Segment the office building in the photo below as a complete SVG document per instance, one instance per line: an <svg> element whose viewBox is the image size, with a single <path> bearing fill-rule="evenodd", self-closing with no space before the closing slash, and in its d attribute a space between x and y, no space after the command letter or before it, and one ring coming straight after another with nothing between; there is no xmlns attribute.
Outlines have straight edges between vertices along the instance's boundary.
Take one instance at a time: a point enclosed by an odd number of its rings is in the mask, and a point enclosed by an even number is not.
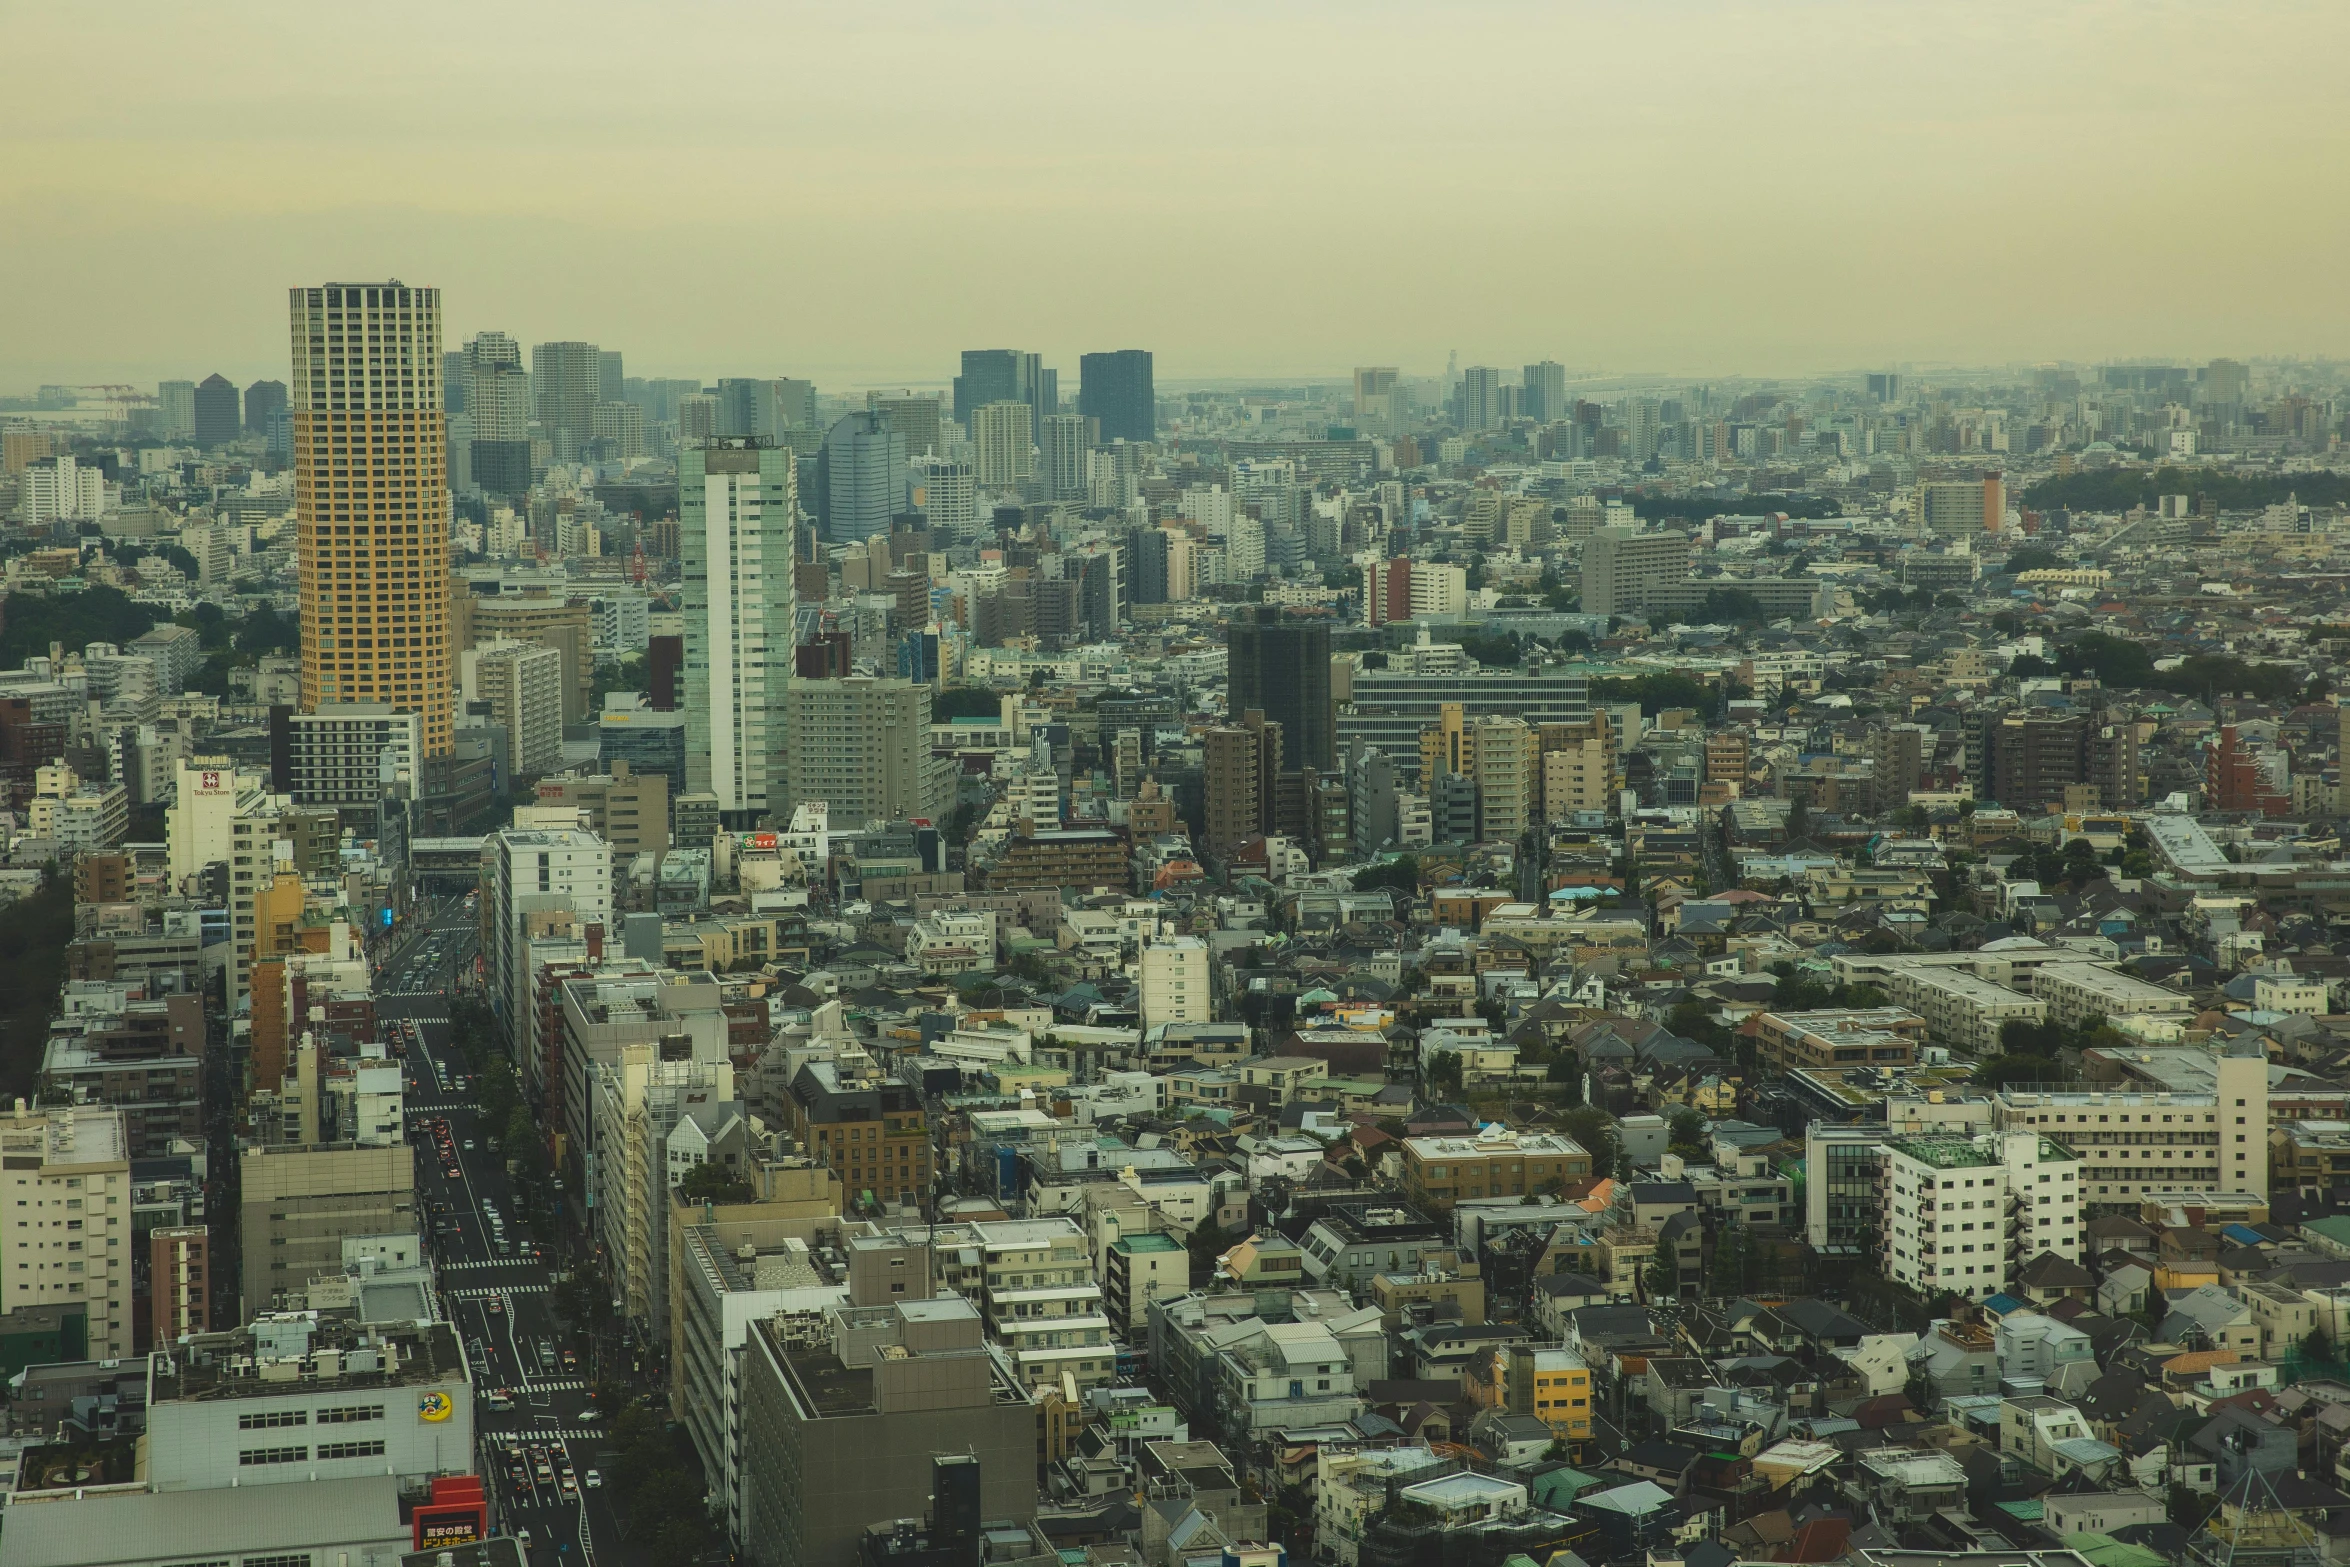
<svg viewBox="0 0 2350 1567"><path fill-rule="evenodd" d="M890 530L892 519L906 508L909 487L905 440L884 414L871 410L843 416L826 434L820 456L823 538L830 543L858 542Z"/></svg>
<svg viewBox="0 0 2350 1567"><path fill-rule="evenodd" d="M241 1287L243 1314L247 1319L301 1297L313 1277L342 1272L344 1240L352 1237L415 1233L413 1151L403 1142L377 1145L248 1145L241 1151Z"/></svg>
<svg viewBox="0 0 2350 1567"><path fill-rule="evenodd" d="M328 703L307 714L282 707L271 711L272 788L299 803L373 812L388 788L405 788L413 799L422 789L422 724L418 714L397 712L387 703Z"/></svg>
<svg viewBox="0 0 2350 1567"><path fill-rule="evenodd" d="M828 803L833 821L849 824L943 815L946 804L939 791L945 776L933 763L930 746L931 687L907 679L854 676L840 679L792 680L785 695L786 738L791 803Z"/></svg>
<svg viewBox="0 0 2350 1567"><path fill-rule="evenodd" d="M950 1295L926 1299L861 1302L833 1311L820 1335L791 1334L778 1318L753 1323L746 1340L741 1377L743 1476L739 1548L755 1567L860 1567L860 1543L874 1521L919 1516L929 1510L937 1456L969 1456L981 1476L976 1514L985 1519L1030 1519L1037 1506L1039 1413L1031 1395L984 1339L982 1319L969 1300Z"/></svg>
<svg viewBox="0 0 2350 1567"><path fill-rule="evenodd" d="M561 767L563 732L563 673L561 657L553 649L537 643L502 639L463 652L467 700L488 703L490 720L504 730L509 740L512 772L516 779L530 779Z"/></svg>
<svg viewBox="0 0 2350 1567"><path fill-rule="evenodd" d="M445 756L453 747L454 650L449 628L449 513L444 474L446 436L440 405L440 302L438 289L412 288L395 281L293 289L290 298L294 346L292 405L302 660L301 706L306 712L331 702L381 702L422 717L425 756Z"/></svg>
<svg viewBox="0 0 2350 1567"><path fill-rule="evenodd" d="M783 702L792 658L797 479L790 450L730 438L680 452L680 522L686 638L687 792L715 794L726 825L747 829L771 808L780 809Z"/></svg>
<svg viewBox="0 0 2350 1567"><path fill-rule="evenodd" d="M1467 721L1493 714L1522 717L1529 725L1580 724L1591 719L1587 676L1553 667L1530 672L1471 669L1441 675L1384 670L1357 670L1352 677L1351 701L1336 723L1339 750L1353 758L1375 749L1393 758L1418 757L1422 730L1442 722L1446 704L1458 705Z"/></svg>
<svg viewBox="0 0 2350 1567"><path fill-rule="evenodd" d="M655 707L638 693L608 692L598 726L598 758L609 771L624 766L636 774L657 775L667 778L669 799L687 792L686 714L680 709Z"/></svg>
<svg viewBox="0 0 2350 1567"><path fill-rule="evenodd" d="M9 1264L0 1274L0 1317L48 1308L78 1310L86 1315L89 1358L106 1359L128 1356L135 1336L131 1304L133 1231L128 1146L122 1110L97 1105L26 1109L20 1100L15 1111L0 1109L0 1157L5 1157L12 1202L0 1211L0 1253Z"/></svg>
<svg viewBox="0 0 2350 1567"><path fill-rule="evenodd" d="M1087 454L1087 416L1075 414L1048 414L1038 428L1036 440L1035 477L1040 498L1049 501L1083 499L1088 493L1085 459Z"/></svg>
<svg viewBox="0 0 2350 1567"><path fill-rule="evenodd" d="M191 439L194 432L195 402L195 383L183 380L159 382L157 398L159 432L167 442Z"/></svg>
<svg viewBox="0 0 2350 1567"><path fill-rule="evenodd" d="M530 380L534 414L557 462L578 461L593 437L593 413L601 398L600 350L595 344L565 341L535 344L532 350Z"/></svg>
<svg viewBox="0 0 2350 1567"><path fill-rule="evenodd" d="M609 846L591 833L579 829L507 828L493 835L485 849L489 884L483 894L490 928L484 942L490 1000L520 1061L529 1059L526 1079L540 1058L524 1056L523 1046L535 1042L535 1012L529 951L535 933L560 926L583 933L591 927L613 929L612 858Z"/></svg>
<svg viewBox="0 0 2350 1567"><path fill-rule="evenodd" d="M955 420L976 436L972 421L978 408L997 401L1017 401L1029 405L1033 419L1049 412L1058 412L1056 387L1052 407L1042 406L1045 375L1038 354L1015 350L964 350L961 356L962 373L953 380L953 411Z"/></svg>
<svg viewBox="0 0 2350 1567"><path fill-rule="evenodd" d="M1581 609L1584 613L1637 616L1647 610L1658 590L1683 582L1689 575L1690 551L1688 535L1673 530L1645 533L1633 528L1613 526L1598 529L1585 544L1582 557Z"/></svg>
<svg viewBox="0 0 2350 1567"><path fill-rule="evenodd" d="M287 411L287 388L284 382L270 379L257 381L245 389L243 396L244 430L250 436L265 438L270 435L272 422Z"/></svg>
<svg viewBox="0 0 2350 1567"><path fill-rule="evenodd" d="M664 854L670 846L669 821L670 779L661 771L637 771L627 760L612 760L607 773L540 778L535 791L538 804L576 807L584 813L587 829L610 844L615 855L625 859L640 854Z"/></svg>
<svg viewBox="0 0 2350 1567"><path fill-rule="evenodd" d="M2000 532L2004 513L2003 475L1995 471L1987 474L1978 482L1921 482L1918 487L1916 516L1920 526L1932 535L1960 538Z"/></svg>
<svg viewBox="0 0 2350 1567"><path fill-rule="evenodd" d="M1474 1136L1406 1138L1404 1190L1414 1206L1431 1213L1449 1212L1456 1200L1520 1196L1558 1189L1593 1173L1590 1153L1570 1138L1557 1134L1522 1132L1494 1125Z"/></svg>
<svg viewBox="0 0 2350 1567"><path fill-rule="evenodd" d="M1237 609L1227 628L1229 712L1259 711L1282 730L1285 767L1331 772L1336 769L1336 716L1331 683L1330 631L1327 623L1286 617L1276 605Z"/></svg>
<svg viewBox="0 0 2350 1567"><path fill-rule="evenodd" d="M916 459L941 456L944 451L941 443L942 411L940 400L934 396L903 395L889 398L873 392L868 398L870 408L884 415L903 440L908 457Z"/></svg>
<svg viewBox="0 0 2350 1567"><path fill-rule="evenodd" d="M529 375L523 367L520 346L504 332L479 332L458 351L470 431L467 440L472 485L493 496L517 498L527 494L534 476L531 445L533 410Z"/></svg>
<svg viewBox="0 0 2350 1567"><path fill-rule="evenodd" d="M193 389L192 432L196 445L206 449L218 448L238 439L244 424L238 387L224 376L214 373Z"/></svg>
<svg viewBox="0 0 2350 1567"><path fill-rule="evenodd" d="M472 1385L457 1328L432 1319L424 1285L406 1284L418 1320L361 1322L305 1310L268 1314L230 1331L207 1334L174 1351L160 1346L151 1364L144 1452L147 1484L162 1492L290 1485L308 1490L316 1482L380 1475L413 1485L474 1472ZM339 1248L326 1273L343 1272Z"/></svg>
<svg viewBox="0 0 2350 1567"><path fill-rule="evenodd" d="M1879 1255L1885 1276L1922 1295L1953 1293L1979 1300L2005 1292L2020 1270L2044 1252L2079 1263L2086 1219L2082 1162L2051 1136L2032 1131L1998 1131L1969 1135L1946 1133L1886 1139L1879 1182L1882 1230Z"/></svg>
<svg viewBox="0 0 2350 1567"><path fill-rule="evenodd" d="M1147 350L1128 349L1084 354L1080 358L1079 413L1099 422L1099 440L1105 444L1120 440L1138 444L1156 441L1153 355Z"/></svg>
<svg viewBox="0 0 2350 1567"><path fill-rule="evenodd" d="M600 350L598 354L598 401L602 404L614 404L623 401L626 381L623 352L615 350Z"/></svg>
<svg viewBox="0 0 2350 1567"><path fill-rule="evenodd" d="M912 505L926 517L934 532L946 532L957 538L968 537L976 522L976 482L971 464L934 458L921 464L917 488L912 497Z"/></svg>
<svg viewBox="0 0 2350 1567"><path fill-rule="evenodd" d="M982 405L972 412L972 429L977 483L986 487L1017 487L1033 473L1032 409L1025 402L1001 401Z"/></svg>
<svg viewBox="0 0 2350 1567"><path fill-rule="evenodd" d="M1562 421L1573 411L1566 394L1564 366L1554 361L1546 360L1524 366L1520 399L1520 412L1524 417L1543 423Z"/></svg>

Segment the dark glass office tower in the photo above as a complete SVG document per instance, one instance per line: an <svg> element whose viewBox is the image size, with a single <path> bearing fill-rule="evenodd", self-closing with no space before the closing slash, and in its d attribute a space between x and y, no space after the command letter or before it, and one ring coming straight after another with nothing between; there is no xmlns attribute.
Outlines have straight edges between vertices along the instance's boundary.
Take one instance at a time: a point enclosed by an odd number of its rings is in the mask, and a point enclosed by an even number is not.
<svg viewBox="0 0 2350 1567"><path fill-rule="evenodd" d="M1155 440L1155 400L1152 353L1130 349L1081 355L1079 411L1100 421L1100 440L1105 444L1121 438L1135 443Z"/></svg>
<svg viewBox="0 0 2350 1567"><path fill-rule="evenodd" d="M1332 655L1328 625L1284 617L1277 606L1244 607L1228 627L1228 710L1236 715L1257 709L1282 728L1287 767L1335 771L1335 719L1330 673Z"/></svg>

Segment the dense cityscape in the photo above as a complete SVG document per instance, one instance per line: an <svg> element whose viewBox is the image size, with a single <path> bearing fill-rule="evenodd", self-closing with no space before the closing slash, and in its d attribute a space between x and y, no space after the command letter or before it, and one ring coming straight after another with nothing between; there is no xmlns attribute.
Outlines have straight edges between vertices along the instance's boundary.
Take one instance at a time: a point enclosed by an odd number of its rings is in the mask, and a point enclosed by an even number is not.
<svg viewBox="0 0 2350 1567"><path fill-rule="evenodd" d="M1163 381L1151 351L962 350L931 384L848 392L793 377L646 378L597 341L444 340L438 289L395 280L293 286L284 377L42 388L0 400L0 780L5 782L5 1156L21 1195L0 1244L9 1493L0 1564L755 1562L767 1567L1487 1567L1783 1561L2081 1567L2330 1559L2350 1520L2350 1029L2343 640L2350 638L2343 374L2334 363L2214 359L1688 382L1470 364L1261 385Z"/></svg>

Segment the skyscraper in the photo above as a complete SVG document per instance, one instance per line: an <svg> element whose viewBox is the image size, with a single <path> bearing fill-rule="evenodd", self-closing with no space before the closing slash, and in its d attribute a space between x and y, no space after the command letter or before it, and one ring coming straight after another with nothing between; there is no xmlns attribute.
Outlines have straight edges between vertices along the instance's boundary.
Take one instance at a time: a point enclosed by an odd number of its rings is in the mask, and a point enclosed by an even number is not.
<svg viewBox="0 0 2350 1567"><path fill-rule="evenodd" d="M159 382L158 392L159 432L165 440L182 440L190 438L194 431L194 382L182 380Z"/></svg>
<svg viewBox="0 0 2350 1567"><path fill-rule="evenodd" d="M1237 713L1258 709L1283 732L1287 767L1335 771L1335 717L1330 676L1330 633L1328 625L1285 617L1277 606L1258 606L1252 615L1244 608L1227 627L1229 711Z"/></svg>
<svg viewBox="0 0 2350 1567"><path fill-rule="evenodd" d="M195 388L193 395L193 435L199 447L210 448L224 445L238 438L242 424L240 397L237 386L216 372Z"/></svg>
<svg viewBox="0 0 2350 1567"><path fill-rule="evenodd" d="M910 486L905 441L886 415L871 410L843 416L827 432L821 454L823 493L823 537L830 542L856 542L890 530L892 518L906 508Z"/></svg>
<svg viewBox="0 0 2350 1567"><path fill-rule="evenodd" d="M1081 355L1080 413L1100 420L1100 438L1104 443L1120 439L1141 443L1155 440L1155 398L1152 354L1146 350L1130 349Z"/></svg>
<svg viewBox="0 0 2350 1567"><path fill-rule="evenodd" d="M262 380L254 383L244 391L245 430L248 434L266 438L270 433L270 424L273 417L285 413L287 406L287 389L285 383L274 380Z"/></svg>
<svg viewBox="0 0 2350 1567"><path fill-rule="evenodd" d="M796 475L791 451L745 438L723 438L679 452L679 492L686 658L687 791L715 793L725 825L744 829L782 802L783 703L791 667L794 599L793 547L797 514Z"/></svg>
<svg viewBox="0 0 2350 1567"><path fill-rule="evenodd" d="M625 379L623 352L615 350L598 350L598 401L602 403L622 402Z"/></svg>
<svg viewBox="0 0 2350 1567"><path fill-rule="evenodd" d="M531 372L536 416L558 462L576 461L593 434L593 410L600 397L602 379L600 350L592 343L568 341L540 343L532 349Z"/></svg>
<svg viewBox="0 0 2350 1567"><path fill-rule="evenodd" d="M495 331L478 333L460 350L464 359L468 417L471 422L470 463L473 484L490 494L514 498L528 493L532 479L530 378L522 367L520 346L508 335Z"/></svg>
<svg viewBox="0 0 2350 1567"><path fill-rule="evenodd" d="M1464 431L1481 431L1498 427L1502 423L1501 372L1494 367L1472 366L1463 371L1458 406L1458 423Z"/></svg>
<svg viewBox="0 0 2350 1567"><path fill-rule="evenodd" d="M1044 500L1055 501L1083 498L1087 493L1085 465L1087 422L1085 414L1048 414L1037 429L1036 472Z"/></svg>
<svg viewBox="0 0 2350 1567"><path fill-rule="evenodd" d="M971 433L975 449L977 481L983 486L1013 486L1028 478L1033 472L1032 410L1026 402L1008 400L983 404L972 411Z"/></svg>
<svg viewBox="0 0 2350 1567"><path fill-rule="evenodd" d="M970 431L976 410L988 404L1013 400L1028 404L1035 416L1041 368L1040 355L1014 349L964 350L961 357L962 372L953 381L954 418Z"/></svg>
<svg viewBox="0 0 2350 1567"><path fill-rule="evenodd" d="M1554 361L1546 360L1524 366L1520 410L1527 418L1546 423L1564 419L1571 408L1566 395L1564 366Z"/></svg>
<svg viewBox="0 0 2350 1567"><path fill-rule="evenodd" d="M301 707L312 712L323 702L388 702L397 711L421 714L426 756L447 756L453 744L449 544L443 418L440 403L440 302L438 289L409 287L396 280L291 289L291 403L302 651Z"/></svg>

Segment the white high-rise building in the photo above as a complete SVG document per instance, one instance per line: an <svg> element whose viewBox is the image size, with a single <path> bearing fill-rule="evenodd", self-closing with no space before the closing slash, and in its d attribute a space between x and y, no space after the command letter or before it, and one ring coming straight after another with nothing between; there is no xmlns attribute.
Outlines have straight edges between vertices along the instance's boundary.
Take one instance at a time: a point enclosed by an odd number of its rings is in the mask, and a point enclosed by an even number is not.
<svg viewBox="0 0 2350 1567"><path fill-rule="evenodd" d="M1182 936L1147 942L1140 953L1141 1023L1146 1028L1168 1023L1191 1023L1212 1021L1212 1000L1207 947L1198 937Z"/></svg>
<svg viewBox="0 0 2350 1567"><path fill-rule="evenodd" d="M79 466L71 455L61 453L53 458L27 466L20 477L25 521L34 527L60 521L96 520L103 515L105 494L102 470Z"/></svg>
<svg viewBox="0 0 2350 1567"><path fill-rule="evenodd" d="M491 893L492 928L488 953L492 1000L508 1027L528 1037L527 1015L531 1009L528 932L522 923L531 913L566 911L579 926L598 925L612 929L612 857L609 845L591 832L568 828L507 828L494 835L491 857L495 873Z"/></svg>
<svg viewBox="0 0 2350 1567"><path fill-rule="evenodd" d="M1881 1260L1886 1276L1922 1294L1951 1292L1979 1299L2004 1292L2023 1266L2046 1251L2078 1264L2084 1235L2083 1163L2062 1145L2035 1131L2018 1130L1967 1135L1947 1134L1894 1137L1883 1143Z"/></svg>
<svg viewBox="0 0 2350 1567"><path fill-rule="evenodd" d="M993 487L1014 487L1031 476L1034 470L1032 408L1026 402L995 402L974 409L972 438L976 457L976 474L979 485Z"/></svg>
<svg viewBox="0 0 2350 1567"><path fill-rule="evenodd" d="M794 544L798 511L793 452L747 438L723 438L681 451L679 462L687 695L687 792L714 794L727 826L749 829L763 813L782 810L784 702L793 662Z"/></svg>
<svg viewBox="0 0 2350 1567"><path fill-rule="evenodd" d="M960 535L973 527L976 519L976 485L972 467L968 463L924 458L916 463L916 504L935 528L952 528Z"/></svg>
<svg viewBox="0 0 2350 1567"><path fill-rule="evenodd" d="M1257 517L1236 513L1228 519L1223 535L1230 581L1245 582L1261 574L1265 567L1266 551L1265 526Z"/></svg>
<svg viewBox="0 0 2350 1567"><path fill-rule="evenodd" d="M266 790L266 780L239 775L231 764L217 756L181 760L177 766L174 795L166 818L170 885L175 891L185 888L189 878L213 863L227 863L231 857L232 825L242 808L257 808Z"/></svg>
<svg viewBox="0 0 2350 1567"><path fill-rule="evenodd" d="M1036 475L1045 500L1084 499L1088 494L1086 467L1086 417L1074 414L1047 414L1036 434L1037 457Z"/></svg>

